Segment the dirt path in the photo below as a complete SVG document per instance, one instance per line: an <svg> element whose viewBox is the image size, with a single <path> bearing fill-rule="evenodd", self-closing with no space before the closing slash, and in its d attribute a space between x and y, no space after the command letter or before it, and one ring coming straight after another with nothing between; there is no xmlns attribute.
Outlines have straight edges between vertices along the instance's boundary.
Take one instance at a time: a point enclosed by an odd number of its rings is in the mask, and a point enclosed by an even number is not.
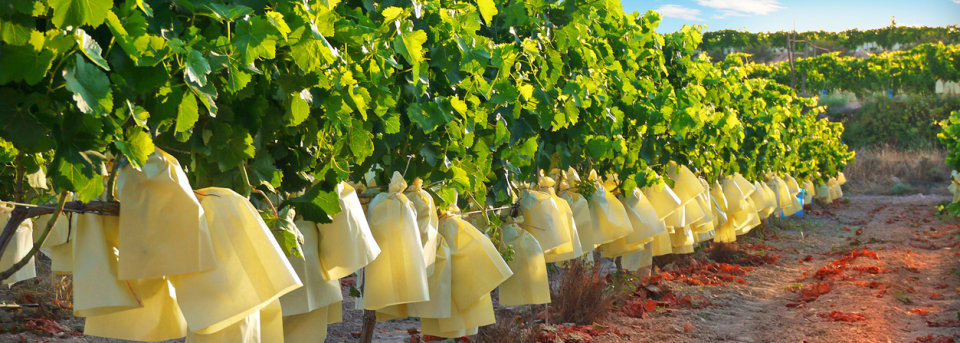
<svg viewBox="0 0 960 343"><path fill-rule="evenodd" d="M956 225L958 220L936 216L935 204L949 199L941 197L923 197L855 196L820 211L808 211L804 218L783 221L763 243L771 247L764 253L781 255L777 263L759 267L743 277L744 283L729 283L722 286L692 286L682 282L666 282L676 294L702 295L714 305L699 309L669 309L642 319L621 316L613 320L622 337L614 335L597 337L597 341L742 342L913 342L917 341L946 342L960 341L960 235ZM851 259L849 254L860 254Z"/></svg>

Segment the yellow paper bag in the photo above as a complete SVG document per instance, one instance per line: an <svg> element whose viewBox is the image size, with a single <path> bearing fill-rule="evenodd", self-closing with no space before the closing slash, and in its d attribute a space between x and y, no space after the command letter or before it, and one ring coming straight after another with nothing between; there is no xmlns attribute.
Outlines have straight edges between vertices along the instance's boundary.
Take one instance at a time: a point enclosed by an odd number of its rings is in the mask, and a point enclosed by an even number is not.
<svg viewBox="0 0 960 343"><path fill-rule="evenodd" d="M567 218L560 213L559 206L553 196L546 192L528 189L523 191L519 201L520 210L525 220L522 227L535 236L546 254L559 250L568 249L572 251L572 245L567 228Z"/></svg>
<svg viewBox="0 0 960 343"><path fill-rule="evenodd" d="M6 270L18 262L27 255L33 246L33 222L27 217L18 227L0 259L0 270ZM14 283L36 277L35 258L31 258L25 266L3 281L8 286ZM10 218L13 208L0 203L0 223L5 227Z"/></svg>
<svg viewBox="0 0 960 343"><path fill-rule="evenodd" d="M653 242L649 242L644 244L643 248L633 253L623 256L621 263L624 270L631 271L637 271L643 268L649 268L652 264L652 248Z"/></svg>
<svg viewBox="0 0 960 343"><path fill-rule="evenodd" d="M583 253L586 254L594 250L597 245L597 237L601 237L604 233L603 231L597 231L601 228L596 227L591 212L590 204L584 196L572 188L572 184L576 184L580 182L579 175L572 168L566 173L560 173L563 181L559 185L560 197L567 202L572 211L579 241Z"/></svg>
<svg viewBox="0 0 960 343"><path fill-rule="evenodd" d="M411 202L402 192L408 186L399 173L394 171L388 192L378 194L370 203L367 218L372 233L381 250L380 255L365 268L364 284L365 290L362 300L362 308L370 310L376 310L392 305L419 302L429 300L426 267L416 213Z"/></svg>
<svg viewBox="0 0 960 343"><path fill-rule="evenodd" d="M274 300L258 311L254 312L235 323L218 331L206 334L192 332L187 336L186 343L261 343L284 342L284 332L281 305L278 300Z"/></svg>
<svg viewBox="0 0 960 343"><path fill-rule="evenodd" d="M424 335L429 335L447 338L454 338L476 334L479 326L494 324L496 319L493 309L491 296L488 292L471 304L464 306L457 311L453 312L451 317L434 319L430 318L421 320L421 330Z"/></svg>
<svg viewBox="0 0 960 343"><path fill-rule="evenodd" d="M554 189L555 181L548 177L542 177L539 184L540 190L550 195L557 208L561 225L558 229L565 243L560 246L543 254L547 262L557 262L569 260L584 255L573 215L573 212L566 200L557 196Z"/></svg>
<svg viewBox="0 0 960 343"><path fill-rule="evenodd" d="M77 214L76 236L74 240L73 256L74 264L73 287L74 315L83 317L107 314L123 310L140 307L143 303L131 293L131 285L133 281L119 281L117 277L117 266L118 218L114 216L108 216L93 214Z"/></svg>
<svg viewBox="0 0 960 343"><path fill-rule="evenodd" d="M846 184L847 182L847 178L846 180L845 175L843 172L839 172L836 178L837 182L841 185Z"/></svg>
<svg viewBox="0 0 960 343"><path fill-rule="evenodd" d="M299 248L303 257L287 256L288 261L304 286L296 289L280 297L283 315L287 316L304 314L343 300L339 280L326 280L323 276L323 269L320 264L319 249L319 232L315 223L296 219L295 224L302 235L303 241ZM295 212L290 209L289 216L294 216Z"/></svg>
<svg viewBox="0 0 960 343"><path fill-rule="evenodd" d="M514 274L500 285L500 305L515 306L533 304L544 304L550 302L550 289L544 257L539 244L533 236L514 223L509 223L502 228L504 243L514 248L513 260L507 263ZM522 218L513 218L514 221L522 222Z"/></svg>
<svg viewBox="0 0 960 343"><path fill-rule="evenodd" d="M657 213L659 219L664 220L666 226L669 230L685 226L685 217L683 204L669 186L665 184L659 184L646 187L641 190L647 197Z"/></svg>
<svg viewBox="0 0 960 343"><path fill-rule="evenodd" d="M149 158L139 171L128 163L119 169L116 182L117 195L121 210L119 217L120 232L119 243L120 257L118 277L123 280L150 278L205 271L214 268L216 263L204 213L178 161L172 156L158 149Z"/></svg>
<svg viewBox="0 0 960 343"><path fill-rule="evenodd" d="M86 318L84 328L84 335L138 341L161 341L177 339L187 335L187 324L176 301L173 288L166 279L154 279L132 280L122 282L130 285L141 302L142 306L101 315L94 315Z"/></svg>
<svg viewBox="0 0 960 343"><path fill-rule="evenodd" d="M433 199L429 193L422 188L424 180L417 178L407 189L405 194L411 202L417 215L417 221L421 239L423 246L423 253L426 265L427 275L433 274L433 265L436 257L437 241L439 235L438 230L439 221L438 218L438 211Z"/></svg>
<svg viewBox="0 0 960 343"><path fill-rule="evenodd" d="M51 271L55 273L68 274L73 272L73 246L72 241L75 236L75 225L71 224L73 214L69 212L64 212L60 216L48 235L47 239L40 251L51 259ZM45 215L37 217L37 229L33 233L33 240L38 241L43 229L47 226L48 221L52 219L52 215Z"/></svg>
<svg viewBox="0 0 960 343"><path fill-rule="evenodd" d="M594 248L605 243L609 243L622 238L629 234L633 231L633 227L623 204L603 184L597 183L596 189L590 197L588 204L593 222L593 231L587 230L581 232L581 244L584 246L592 245Z"/></svg>
<svg viewBox="0 0 960 343"><path fill-rule="evenodd" d="M246 198L229 189L221 188L206 188L197 191L203 208L212 240L217 267L210 271L177 275L169 278L177 292L176 297L190 330L196 334L207 335L220 331L241 321L251 322L247 317L270 305L281 296L303 285L257 210Z"/></svg>
<svg viewBox="0 0 960 343"><path fill-rule="evenodd" d="M465 304L471 304L484 295L488 295L494 289L513 274L509 267L488 237L458 216L455 210L444 215L440 222L440 232L449 246L451 254L452 278L452 293L453 302L459 306Z"/></svg>
<svg viewBox="0 0 960 343"><path fill-rule="evenodd" d="M319 231L319 257L323 275L326 280L338 280L347 276L366 266L380 255L381 250L370 230L363 207L357 195L357 191L346 182L341 182L337 187L341 211L332 218L332 222L327 224L316 224Z"/></svg>
<svg viewBox="0 0 960 343"><path fill-rule="evenodd" d="M828 184L830 196L834 200L842 198L843 196L841 185L836 178L831 178L828 180Z"/></svg>
<svg viewBox="0 0 960 343"><path fill-rule="evenodd" d="M450 249L444 238L440 236L436 239L437 245L434 263L435 267L433 272L428 278L429 300L421 302L388 306L377 310L377 321L384 321L404 318L409 316L425 318L445 318L451 316L451 307L452 269L450 259Z"/></svg>
<svg viewBox="0 0 960 343"><path fill-rule="evenodd" d="M812 199L817 195L816 191L816 187L815 187L810 179L808 179L803 181L804 199L803 203L808 204L812 203Z"/></svg>
<svg viewBox="0 0 960 343"><path fill-rule="evenodd" d="M325 307L320 308L308 313L283 317L283 343L305 343L324 342L327 335L327 328L329 324L336 323L341 321L341 310L342 304L338 302Z"/></svg>
<svg viewBox="0 0 960 343"><path fill-rule="evenodd" d="M601 247L601 252L604 257L615 257L633 253L644 248L644 244L652 242L655 236L667 232L664 222L660 220L655 209L648 199L644 195L639 188L635 188L631 193L624 203L630 221L632 226L632 232L626 236L620 239L602 246ZM652 249L648 252L652 254Z"/></svg>

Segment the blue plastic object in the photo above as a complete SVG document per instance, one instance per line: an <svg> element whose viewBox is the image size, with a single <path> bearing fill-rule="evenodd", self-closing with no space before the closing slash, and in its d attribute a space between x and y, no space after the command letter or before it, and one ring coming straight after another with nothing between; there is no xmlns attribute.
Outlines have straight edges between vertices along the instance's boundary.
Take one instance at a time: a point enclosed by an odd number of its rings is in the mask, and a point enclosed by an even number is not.
<svg viewBox="0 0 960 343"><path fill-rule="evenodd" d="M801 206L800 205L800 210L794 214L798 217L803 217L803 211L805 194L805 190L801 188L800 191L797 196Z"/></svg>

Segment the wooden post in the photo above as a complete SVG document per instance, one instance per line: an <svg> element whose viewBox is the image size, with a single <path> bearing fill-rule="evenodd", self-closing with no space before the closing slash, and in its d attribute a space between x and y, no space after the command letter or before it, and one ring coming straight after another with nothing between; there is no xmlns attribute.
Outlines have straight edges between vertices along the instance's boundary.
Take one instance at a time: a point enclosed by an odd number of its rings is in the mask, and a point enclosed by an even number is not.
<svg viewBox="0 0 960 343"><path fill-rule="evenodd" d="M373 338L374 331L376 323L376 310L364 310L363 313L362 325L360 339L360 343L371 343Z"/></svg>
<svg viewBox="0 0 960 343"><path fill-rule="evenodd" d="M796 89L796 80L794 58L794 32L790 32L787 36L788 59L790 66L791 83L790 87Z"/></svg>

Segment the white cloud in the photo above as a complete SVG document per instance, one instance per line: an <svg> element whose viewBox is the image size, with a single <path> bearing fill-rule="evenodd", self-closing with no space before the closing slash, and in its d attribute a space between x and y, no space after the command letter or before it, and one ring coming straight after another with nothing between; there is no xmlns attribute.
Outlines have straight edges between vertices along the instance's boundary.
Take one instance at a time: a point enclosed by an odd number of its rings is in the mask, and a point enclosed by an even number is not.
<svg viewBox="0 0 960 343"><path fill-rule="evenodd" d="M699 5L725 11L723 15L743 15L747 14L762 15L768 14L783 8L780 4L778 0L695 0ZM952 0L956 2L960 0Z"/></svg>
<svg viewBox="0 0 960 343"><path fill-rule="evenodd" d="M954 3L959 4L960 4L960 0L952 0Z"/></svg>
<svg viewBox="0 0 960 343"><path fill-rule="evenodd" d="M685 7L678 5L671 5L662 6L655 10L659 13L664 17L671 18L675 18L692 21L697 20L702 20L700 17L701 11L697 9L693 9Z"/></svg>

